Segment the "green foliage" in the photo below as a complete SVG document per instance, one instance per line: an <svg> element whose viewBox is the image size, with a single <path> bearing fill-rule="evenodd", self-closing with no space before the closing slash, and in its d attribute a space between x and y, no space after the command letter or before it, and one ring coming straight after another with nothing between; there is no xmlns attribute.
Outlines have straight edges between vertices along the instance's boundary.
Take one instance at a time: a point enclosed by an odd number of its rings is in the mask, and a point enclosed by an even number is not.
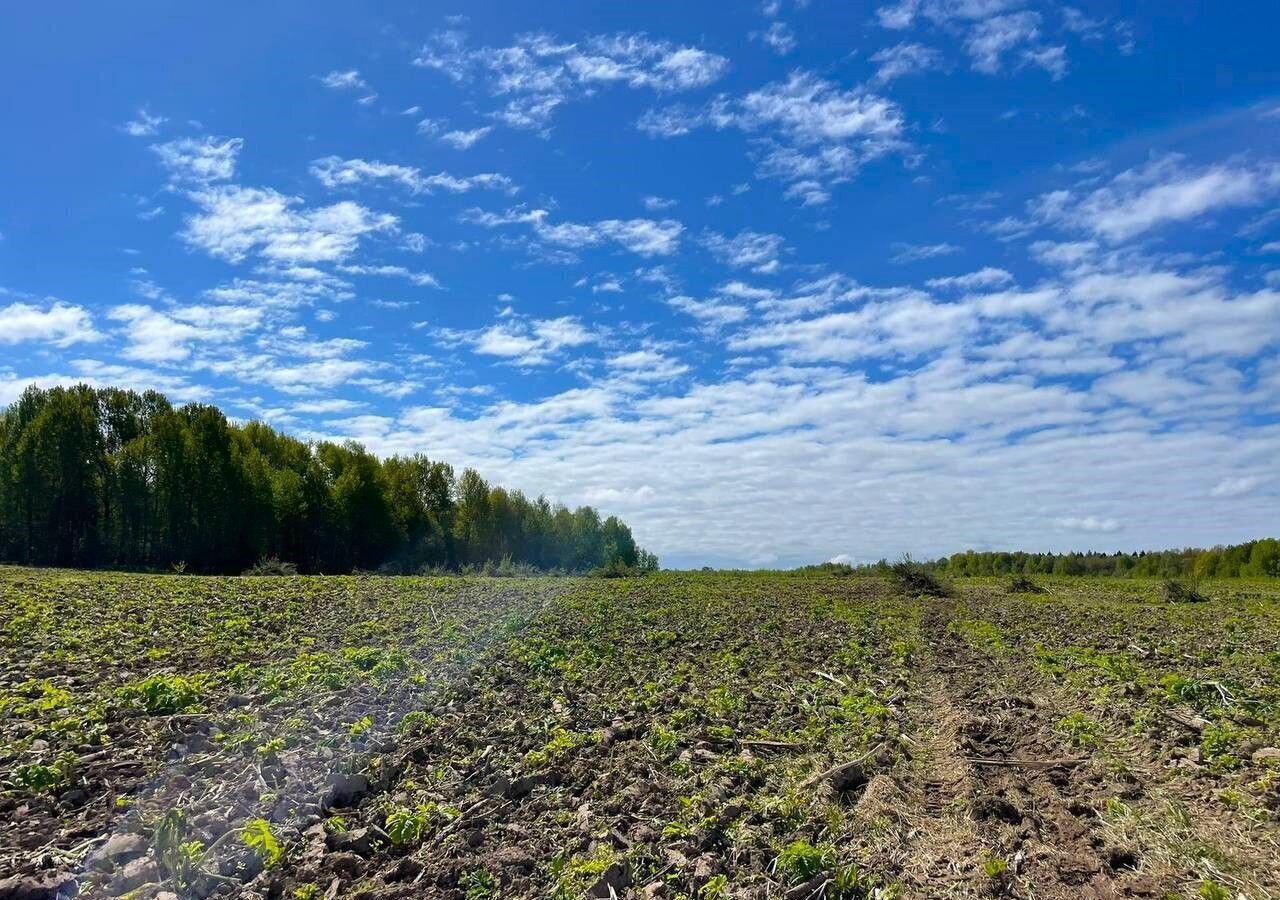
<svg viewBox="0 0 1280 900"><path fill-rule="evenodd" d="M1153 577L1169 579L1230 578L1242 577L1280 576L1280 539L1263 539L1238 545L1201 549L1170 550L1129 553L1072 552L1063 554L1015 552L987 552L965 551L932 564L932 568L957 576L1057 575L1104 577Z"/></svg>
<svg viewBox="0 0 1280 900"><path fill-rule="evenodd" d="M649 733L649 744L659 755L665 757L673 755L678 748L678 735L674 730L661 726L655 726Z"/></svg>
<svg viewBox="0 0 1280 900"><path fill-rule="evenodd" d="M389 810L385 817L384 828L395 846L406 846L416 844L420 842L431 824L431 811L427 806L422 805L415 808L397 806Z"/></svg>
<svg viewBox="0 0 1280 900"><path fill-rule="evenodd" d="M1162 595L1166 601L1176 603L1204 602L1208 599L1199 590L1198 584L1195 579L1188 580L1166 579L1162 585Z"/></svg>
<svg viewBox="0 0 1280 900"><path fill-rule="evenodd" d="M1075 746L1087 748L1096 748L1100 745L1103 734L1101 725L1082 711L1073 711L1059 721L1059 727Z"/></svg>
<svg viewBox="0 0 1280 900"><path fill-rule="evenodd" d="M187 816L181 809L175 808L168 811L157 826L152 836L152 844L159 867L180 886L188 885L198 873L204 850L204 844L197 840L185 840L187 832Z"/></svg>
<svg viewBox="0 0 1280 900"><path fill-rule="evenodd" d="M464 900L491 900L499 896L497 880L493 874L486 869L476 869L462 875L459 883L464 892Z"/></svg>
<svg viewBox="0 0 1280 900"><path fill-rule="evenodd" d="M240 833L241 839L250 849L254 850L267 868L271 868L278 864L283 856L283 851L269 823L264 819L259 818L248 821Z"/></svg>
<svg viewBox="0 0 1280 900"><path fill-rule="evenodd" d="M76 754L66 753L59 756L52 765L37 763L19 765L14 768L10 777L11 785L20 790L35 794L49 793L67 786L74 777L77 761Z"/></svg>
<svg viewBox="0 0 1280 900"><path fill-rule="evenodd" d="M1232 900L1232 896L1229 889L1219 884L1211 879L1205 879L1199 888L1198 895L1201 900Z"/></svg>
<svg viewBox="0 0 1280 900"><path fill-rule="evenodd" d="M199 707L203 700L208 681L204 677L173 674L157 674L121 688L119 695L123 701L139 703L150 715L164 715L175 714Z"/></svg>
<svg viewBox="0 0 1280 900"><path fill-rule="evenodd" d="M525 757L526 764L533 768L542 768L570 752L584 740L581 736L562 728L556 728L552 732L546 743L541 749L528 752Z"/></svg>
<svg viewBox="0 0 1280 900"><path fill-rule="evenodd" d="M936 576L929 566L918 563L908 555L904 555L902 559L887 568L888 572L901 589L909 593L931 597L945 597L951 595L951 589Z"/></svg>
<svg viewBox="0 0 1280 900"><path fill-rule="evenodd" d="M553 860L550 866L550 874L553 880L553 886L550 895L551 900L579 900L583 893L613 865L618 861L617 853L608 845L602 844L589 855L574 856L560 855Z"/></svg>
<svg viewBox="0 0 1280 900"><path fill-rule="evenodd" d="M491 485L470 469L456 479L452 467L419 454L381 460L354 442L309 444L278 433L262 423L231 424L217 408L195 403L175 409L162 394L79 387L28 388L0 419L0 560L84 568L110 566L160 570L290 576L298 571L340 573L355 569L410 573L421 569L479 567L504 559L512 573L553 570L583 572L598 568L639 573L656 569L656 558L637 546L629 528L614 516L604 519L590 506L574 510Z"/></svg>
<svg viewBox="0 0 1280 900"><path fill-rule="evenodd" d="M982 864L983 871L987 878L994 880L1000 879L1007 875L1009 868L1007 862L1003 859L984 852Z"/></svg>
<svg viewBox="0 0 1280 900"><path fill-rule="evenodd" d="M272 576L285 577L297 575L299 571L294 563L283 561L275 557L264 557L243 572L244 576Z"/></svg>
<svg viewBox="0 0 1280 900"><path fill-rule="evenodd" d="M1227 723L1218 723L1206 726L1201 735L1201 751L1203 760L1214 772L1225 772L1237 768L1240 763L1234 752L1242 737L1242 731L1237 727Z"/></svg>
<svg viewBox="0 0 1280 900"><path fill-rule="evenodd" d="M709 878L698 890L698 900L725 900L728 896L728 877L722 873Z"/></svg>
<svg viewBox="0 0 1280 900"><path fill-rule="evenodd" d="M1038 584L1030 578L1020 574L1014 576L1010 581L1007 587L1008 593L1041 594L1047 593L1046 589Z"/></svg>
<svg viewBox="0 0 1280 900"><path fill-rule="evenodd" d="M792 883L797 884L807 881L816 875L830 868L834 862L834 850L828 845L815 846L804 840L798 840L791 843L780 852L775 861L776 872Z"/></svg>
<svg viewBox="0 0 1280 900"><path fill-rule="evenodd" d="M1161 677L1161 684L1169 699L1191 705L1199 709L1204 710L1220 702L1220 696L1213 686L1178 673L1168 673Z"/></svg>

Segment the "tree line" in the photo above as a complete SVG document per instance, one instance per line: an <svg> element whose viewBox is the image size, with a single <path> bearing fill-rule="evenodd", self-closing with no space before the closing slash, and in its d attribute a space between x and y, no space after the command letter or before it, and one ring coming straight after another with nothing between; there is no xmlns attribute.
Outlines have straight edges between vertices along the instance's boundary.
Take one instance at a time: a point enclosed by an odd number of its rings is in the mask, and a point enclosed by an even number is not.
<svg viewBox="0 0 1280 900"><path fill-rule="evenodd" d="M467 570L497 563L546 571L622 573L657 569L657 559L636 544L628 525L587 505L574 509L490 484L471 468L456 476L451 465L420 454L380 459L357 443L302 442L258 422L232 424L216 406L195 403L175 408L161 393L83 386L28 389L0 415L0 560L37 565L189 570L210 573L238 573L265 559L284 560L305 572Z"/></svg>
<svg viewBox="0 0 1280 900"><path fill-rule="evenodd" d="M1053 575L1108 577L1213 578L1280 576L1280 539L1261 539L1240 544L1213 548L1106 553L1093 551L1060 553L967 551L916 564L933 573L961 576ZM883 560L861 569L883 569L889 567L889 562ZM833 568L836 564L825 564L815 569Z"/></svg>

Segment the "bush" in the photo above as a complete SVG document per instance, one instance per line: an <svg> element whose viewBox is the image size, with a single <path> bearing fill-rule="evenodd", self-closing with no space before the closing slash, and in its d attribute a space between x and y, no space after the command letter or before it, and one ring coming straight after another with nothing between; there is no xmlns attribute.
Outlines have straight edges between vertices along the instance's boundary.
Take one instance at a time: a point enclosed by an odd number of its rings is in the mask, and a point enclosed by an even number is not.
<svg viewBox="0 0 1280 900"><path fill-rule="evenodd" d="M296 565L290 562L282 561L275 557L265 557L243 572L243 576L294 576L298 574Z"/></svg>
<svg viewBox="0 0 1280 900"><path fill-rule="evenodd" d="M1173 579L1167 579L1163 582L1162 591L1164 599L1168 602L1177 603L1204 602L1209 599L1198 591L1198 583L1194 581L1181 581Z"/></svg>
<svg viewBox="0 0 1280 900"><path fill-rule="evenodd" d="M1013 577L1007 588L1008 593L1045 594L1047 590L1026 576L1018 575Z"/></svg>
<svg viewBox="0 0 1280 900"><path fill-rule="evenodd" d="M902 590L912 593L935 597L943 597L950 596L952 590L937 578L933 573L907 555L890 567L889 574Z"/></svg>
<svg viewBox="0 0 1280 900"><path fill-rule="evenodd" d="M605 565L597 568L588 573L593 577L606 578L616 578L633 577L645 574L640 569L628 565L620 559L615 559Z"/></svg>

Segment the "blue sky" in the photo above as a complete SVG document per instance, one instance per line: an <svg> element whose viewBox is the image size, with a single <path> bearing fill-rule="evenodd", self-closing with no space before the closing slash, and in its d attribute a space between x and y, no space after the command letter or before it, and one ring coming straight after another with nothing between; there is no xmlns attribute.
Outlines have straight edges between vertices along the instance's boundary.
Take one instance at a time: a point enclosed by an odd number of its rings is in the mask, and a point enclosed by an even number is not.
<svg viewBox="0 0 1280 900"><path fill-rule="evenodd" d="M1280 11L1269 4L1033 2L1029 0L899 0L882 4L783 0L758 4L439 4L231 3L196 10L143 2L66 14L26 4L0 38L8 139L0 144L0 403L34 382L152 387L313 438L354 438L382 453L423 451L515 487L621 514L665 563L760 566L975 549L1135 548L1237 541L1277 532L1280 491L1280 67L1273 52Z"/></svg>

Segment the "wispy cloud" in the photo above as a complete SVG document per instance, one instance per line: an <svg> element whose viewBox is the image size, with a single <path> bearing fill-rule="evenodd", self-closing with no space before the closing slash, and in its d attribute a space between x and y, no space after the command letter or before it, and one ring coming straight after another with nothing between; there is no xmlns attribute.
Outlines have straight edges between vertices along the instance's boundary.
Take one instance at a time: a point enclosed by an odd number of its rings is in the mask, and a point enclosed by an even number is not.
<svg viewBox="0 0 1280 900"><path fill-rule="evenodd" d="M961 247L945 242L933 244L915 244L899 242L893 245L894 254L889 260L894 263L901 264L960 253Z"/></svg>
<svg viewBox="0 0 1280 900"><path fill-rule="evenodd" d="M204 184L215 181L225 181L234 178L237 159L244 143L241 138L222 138L209 136L194 138L183 138L151 146L175 182L189 182Z"/></svg>
<svg viewBox="0 0 1280 900"><path fill-rule="evenodd" d="M902 77L940 67L942 63L942 55L937 51L915 42L903 42L888 48L882 49L870 57L872 62L878 64L875 76L877 82L884 83Z"/></svg>
<svg viewBox="0 0 1280 900"><path fill-rule="evenodd" d="M1123 527L1120 521L1114 518L1091 516L1083 517L1068 517L1057 520L1063 528L1089 533L1104 533L1108 534L1120 531Z"/></svg>
<svg viewBox="0 0 1280 900"><path fill-rule="evenodd" d="M415 167L361 159L345 159L335 156L329 156L313 161L310 173L328 189L351 188L382 181L397 183L412 193L431 193L437 190L453 193L466 193L475 189L496 190L511 194L517 193L518 189L509 177L496 173L483 173L467 176L455 176L445 172L427 175Z"/></svg>
<svg viewBox="0 0 1280 900"><path fill-rule="evenodd" d="M732 237L715 232L709 232L703 236L702 243L718 259L734 268L749 268L758 274L771 274L777 272L780 266L778 255L784 243L780 235L745 230Z"/></svg>
<svg viewBox="0 0 1280 900"><path fill-rule="evenodd" d="M126 122L122 127L127 134L134 137L151 137L157 134L160 128L167 120L163 116L153 115L146 107L142 107L137 110L135 118Z"/></svg>
<svg viewBox="0 0 1280 900"><path fill-rule="evenodd" d="M437 335L447 343L469 346L474 353L498 358L509 363L527 367L545 366L555 360L563 351L595 342L597 337L576 318L568 316L551 319L542 319L511 316L486 328L468 332L464 331L441 330Z"/></svg>
<svg viewBox="0 0 1280 900"><path fill-rule="evenodd" d="M682 91L705 86L719 79L729 67L726 57L694 47L677 45L640 34L596 35L577 42L564 42L545 34L522 35L509 47L470 47L465 34L455 28L434 33L414 59L415 65L439 71L456 81L480 78L491 95L506 102L492 113L496 119L516 128L546 129L555 110L566 102L584 97L598 89L614 85L668 92Z"/></svg>
<svg viewBox="0 0 1280 900"><path fill-rule="evenodd" d="M824 203L830 198L830 186L853 178L866 162L904 147L904 120L898 107L890 100L856 88L846 90L811 73L796 71L785 82L775 82L736 99L721 96L702 108L675 106L647 111L636 123L641 130L655 137L678 137L700 127L731 128L766 136L766 149L758 164L759 174L789 183L787 193L809 205Z"/></svg>
<svg viewBox="0 0 1280 900"><path fill-rule="evenodd" d="M780 56L785 56L791 53L796 47L798 43L793 30L786 23L779 21L773 21L764 31L759 34L759 39L767 46Z"/></svg>
<svg viewBox="0 0 1280 900"><path fill-rule="evenodd" d="M362 237L395 231L399 220L393 215L374 212L349 200L322 207L306 207L298 197L290 197L268 188L254 188L232 185L206 188L191 194L200 211L188 216L182 236L187 243L216 257L239 263L253 252L273 262L287 264L343 261L355 251Z"/></svg>
<svg viewBox="0 0 1280 900"><path fill-rule="evenodd" d="M464 214L462 221L491 228L515 224L528 224L539 239L551 244L572 248L593 247L607 242L613 242L632 252L644 257L671 255L677 250L680 236L684 229L682 224L672 219L656 220L639 218L626 220L612 219L586 223L565 222L551 223L548 210L517 207L501 213L473 209Z"/></svg>

